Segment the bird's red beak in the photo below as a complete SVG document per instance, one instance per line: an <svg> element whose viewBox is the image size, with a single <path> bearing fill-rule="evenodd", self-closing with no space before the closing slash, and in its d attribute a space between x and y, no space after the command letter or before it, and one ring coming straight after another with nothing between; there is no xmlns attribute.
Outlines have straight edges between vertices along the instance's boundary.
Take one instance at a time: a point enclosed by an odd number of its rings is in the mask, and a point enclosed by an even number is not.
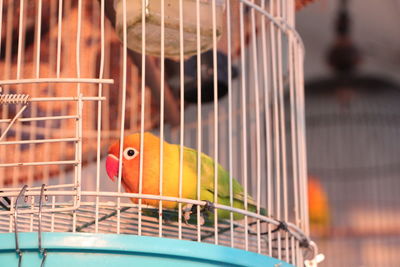
<svg viewBox="0 0 400 267"><path fill-rule="evenodd" d="M112 154L108 154L106 161L106 170L109 177L112 181L115 181L115 177L118 177L119 169L119 160L116 156Z"/></svg>

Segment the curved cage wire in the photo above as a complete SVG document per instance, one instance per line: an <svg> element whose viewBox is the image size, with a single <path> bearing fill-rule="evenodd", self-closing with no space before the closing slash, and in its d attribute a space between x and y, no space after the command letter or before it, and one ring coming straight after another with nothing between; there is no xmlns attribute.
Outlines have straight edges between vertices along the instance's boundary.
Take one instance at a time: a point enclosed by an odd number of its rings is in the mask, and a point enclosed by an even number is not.
<svg viewBox="0 0 400 267"><path fill-rule="evenodd" d="M301 39L294 29L295 1L160 0L156 1L117 0L81 1L4 1L0 3L1 60L0 127L0 232L79 232L145 235L190 240L234 247L271 256L299 266L316 255L316 245L309 239L306 180L303 75L304 48ZM134 148L136 164L131 166L127 145L133 133L139 134L139 141ZM114 161L113 169L107 167L109 160ZM121 144L109 149L118 139Z"/></svg>
<svg viewBox="0 0 400 267"><path fill-rule="evenodd" d="M375 266L383 262L389 265L395 265L400 260L397 252L399 245L398 219L400 199L396 189L399 187L399 166L398 157L400 146L397 141L399 134L400 94L399 85L388 78L369 73L365 74L360 73L349 76L323 78L306 84L307 122L309 174L314 176L320 181L327 193L331 215L328 230L317 236L316 231L312 231L319 245L329 258L336 259L325 263L326 266L335 266L344 264L370 266ZM346 257L336 257L342 254L343 249L348 252Z"/></svg>

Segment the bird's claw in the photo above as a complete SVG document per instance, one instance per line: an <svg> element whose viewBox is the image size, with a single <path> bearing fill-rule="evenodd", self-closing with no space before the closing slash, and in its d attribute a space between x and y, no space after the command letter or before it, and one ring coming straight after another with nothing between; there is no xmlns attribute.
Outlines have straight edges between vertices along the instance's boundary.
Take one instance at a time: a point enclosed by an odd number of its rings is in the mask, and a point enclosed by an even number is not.
<svg viewBox="0 0 400 267"><path fill-rule="evenodd" d="M199 219L200 220L200 224L202 227L205 223L205 219L202 214Z"/></svg>
<svg viewBox="0 0 400 267"><path fill-rule="evenodd" d="M206 202L205 205L203 207L203 211L206 212L212 212L210 213L214 212L215 208L215 207L214 203L207 200L204 201Z"/></svg>
<svg viewBox="0 0 400 267"><path fill-rule="evenodd" d="M190 211L186 212L185 212L183 216L184 216L184 220L186 224L190 224L187 222L190 220L190 216L192 212Z"/></svg>
<svg viewBox="0 0 400 267"><path fill-rule="evenodd" d="M190 219L190 217L192 213L193 204L188 204L186 205L182 208L184 220L186 224L190 224L188 222Z"/></svg>
<svg viewBox="0 0 400 267"><path fill-rule="evenodd" d="M205 204L202 209L201 214L199 218L199 221L200 225L204 225L206 220L207 214L208 212L213 213L215 209L215 206L212 202L205 200ZM190 224L187 222L190 220L191 214L193 214L196 210L194 205L192 204L188 204L182 207L183 217L186 224Z"/></svg>
<svg viewBox="0 0 400 267"><path fill-rule="evenodd" d="M202 209L200 219L199 217L200 223L200 225L204 225L206 220L207 220L210 214L210 213L214 213L215 209L215 207L214 203L204 199L205 203Z"/></svg>

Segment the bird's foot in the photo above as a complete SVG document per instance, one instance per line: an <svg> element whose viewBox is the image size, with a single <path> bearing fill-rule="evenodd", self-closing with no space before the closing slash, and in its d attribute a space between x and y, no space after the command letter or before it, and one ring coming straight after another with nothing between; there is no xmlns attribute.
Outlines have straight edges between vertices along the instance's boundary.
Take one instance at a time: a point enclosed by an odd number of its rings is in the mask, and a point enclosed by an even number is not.
<svg viewBox="0 0 400 267"><path fill-rule="evenodd" d="M193 204L186 204L186 205L182 207L183 214L184 220L186 224L190 224L188 222L190 219L190 217L193 211L192 212Z"/></svg>
<svg viewBox="0 0 400 267"><path fill-rule="evenodd" d="M215 209L215 207L214 203L207 200L204 201L206 202L205 205L203 207L203 212L208 212L213 213Z"/></svg>
<svg viewBox="0 0 400 267"><path fill-rule="evenodd" d="M202 226L205 224L205 219L203 215L200 215L199 219L201 227Z"/></svg>
<svg viewBox="0 0 400 267"><path fill-rule="evenodd" d="M200 225L204 225L207 220L209 219L209 215L215 211L215 207L214 203L207 200L203 200L205 201L205 205L202 208L199 220L200 220Z"/></svg>
<svg viewBox="0 0 400 267"><path fill-rule="evenodd" d="M204 225L206 220L208 217L208 213L213 213L215 209L215 207L213 203L209 201L205 200L206 203L205 204L202 208L200 213L199 220L200 225ZM190 204L186 204L186 205L182 207L183 217L186 224L190 224L188 222L190 219L192 214L197 212L197 205Z"/></svg>

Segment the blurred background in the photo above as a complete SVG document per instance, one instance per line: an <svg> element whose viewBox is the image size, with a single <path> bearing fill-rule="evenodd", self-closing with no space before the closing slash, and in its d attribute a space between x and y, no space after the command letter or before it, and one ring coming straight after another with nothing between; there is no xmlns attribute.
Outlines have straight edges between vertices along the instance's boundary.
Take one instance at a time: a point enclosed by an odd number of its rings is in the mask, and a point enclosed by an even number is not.
<svg viewBox="0 0 400 267"><path fill-rule="evenodd" d="M320 266L324 267L335 266L400 266L400 140L400 0L316 0L297 12L297 28L304 41L306 49L305 66L307 142L309 178L309 206L311 221L311 232L326 260ZM56 1L43 1L43 18L47 23L43 23L42 42L48 44L41 48L40 76L53 77L55 68L59 77L69 77L75 72L74 49L65 49L61 66L56 62L57 40ZM122 47L110 24L106 23L106 35L105 76L117 81L115 85L105 85L104 94L109 101L103 110L104 114L115 113L121 109L120 92ZM99 12L95 2L85 1L82 31L81 53L92 59L83 61L81 77L92 77L99 71L91 66L97 66L100 61ZM19 13L18 1L4 1L3 13L4 26L0 51L2 79L15 79L16 65L18 23L15 14ZM126 120L127 129L138 130L140 126L140 104L140 76L133 57L128 59L127 97L131 104L127 109ZM62 160L74 154L73 147L45 144L34 148L21 145L21 152L13 153L12 161L49 160ZM0 169L0 177L14 175L20 179L0 179L0 187L39 180L51 184L50 177L60 175L61 182L70 179L63 173L59 174L53 167L21 169L10 169L11 175ZM25 64L22 74L29 77L40 71L35 67L34 26L37 1L28 1L25 7L27 12L25 49L23 53ZM77 12L76 1L64 1L63 22L63 47L74 47ZM153 103L159 102L154 89L155 85L149 84L146 88L146 131L159 125L158 109ZM40 138L52 135L59 138L66 132L56 130L70 128L69 124L53 124L46 122L37 126L38 131L33 134L31 127L21 128L22 136L36 135ZM74 105L56 105L51 108L33 105L27 112L44 116L63 114L76 110ZM103 137L113 139L117 137L121 118L119 113L116 120L104 115L103 129L109 133ZM62 83L55 88L45 85L35 89L35 96L47 96L50 90L57 97L64 91ZM84 125L87 141L96 138L96 120L89 118ZM95 146L87 145L82 148L89 158L96 159ZM82 90L89 94L95 94L97 88L82 84ZM47 153L52 150L63 150L65 155ZM6 85L3 92L12 92L17 89ZM87 104L88 111L94 110L98 106ZM168 119L173 125L174 117ZM85 171L94 173L90 167ZM174 77L170 77L171 88ZM171 139L178 138L177 133ZM0 155L6 152L0 149ZM43 158L49 155L54 158ZM151 61L145 63L151 66Z"/></svg>
<svg viewBox="0 0 400 267"><path fill-rule="evenodd" d="M305 73L307 137L311 231L326 259L320 266L400 266L400 172L400 35L400 0L379 1L371 0L338 0L332 1L320 0L299 11L297 15L297 28L305 43L306 49Z"/></svg>

